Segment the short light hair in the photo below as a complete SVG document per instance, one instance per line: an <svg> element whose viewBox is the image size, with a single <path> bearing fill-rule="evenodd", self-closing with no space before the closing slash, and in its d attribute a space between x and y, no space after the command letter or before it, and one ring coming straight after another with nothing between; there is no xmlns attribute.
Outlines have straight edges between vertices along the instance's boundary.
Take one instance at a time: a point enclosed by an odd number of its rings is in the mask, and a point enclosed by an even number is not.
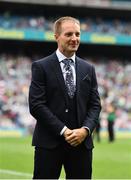
<svg viewBox="0 0 131 180"><path fill-rule="evenodd" d="M54 34L60 34L61 32L61 26L64 21L71 21L78 24L80 27L80 21L77 19L73 17L69 16L64 16L66 17L62 17L58 19L54 22Z"/></svg>

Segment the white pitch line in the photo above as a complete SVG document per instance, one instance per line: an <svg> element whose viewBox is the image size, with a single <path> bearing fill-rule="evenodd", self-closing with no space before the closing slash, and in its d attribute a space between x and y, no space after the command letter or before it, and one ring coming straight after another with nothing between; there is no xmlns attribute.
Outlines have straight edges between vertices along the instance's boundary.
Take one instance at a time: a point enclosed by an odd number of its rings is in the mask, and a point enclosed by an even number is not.
<svg viewBox="0 0 131 180"><path fill-rule="evenodd" d="M0 169L0 173L4 173L9 174L21 176L31 177L33 175L29 173L25 173L11 170L4 169Z"/></svg>

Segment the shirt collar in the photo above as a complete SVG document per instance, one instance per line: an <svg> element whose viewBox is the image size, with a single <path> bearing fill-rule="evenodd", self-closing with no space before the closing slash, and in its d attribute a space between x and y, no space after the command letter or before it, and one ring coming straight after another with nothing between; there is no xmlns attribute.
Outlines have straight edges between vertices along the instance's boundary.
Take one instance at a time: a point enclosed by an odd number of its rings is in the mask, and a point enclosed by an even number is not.
<svg viewBox="0 0 131 180"><path fill-rule="evenodd" d="M59 62L60 62L65 59L70 59L68 58L61 53L59 49L57 49L56 52L56 54L58 58ZM74 55L69 58L72 59L75 64L75 58L76 56L74 52Z"/></svg>

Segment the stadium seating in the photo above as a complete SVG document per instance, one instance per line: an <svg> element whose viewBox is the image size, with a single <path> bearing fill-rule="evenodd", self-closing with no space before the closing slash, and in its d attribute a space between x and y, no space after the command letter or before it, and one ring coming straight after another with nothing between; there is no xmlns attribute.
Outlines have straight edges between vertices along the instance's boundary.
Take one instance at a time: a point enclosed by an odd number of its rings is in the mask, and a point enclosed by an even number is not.
<svg viewBox="0 0 131 180"><path fill-rule="evenodd" d="M2 67L0 71L0 93L1 91L0 98L0 127L22 127L30 129L30 127L34 127L34 123L33 118L29 115L28 106L28 90L31 78L31 61L32 61L30 57L22 56L17 56L17 57L10 55L4 54L0 56L0 66ZM102 117L101 115L102 121L102 126L104 127L106 126L107 108L111 102L115 104L116 108L117 119L116 122L116 129L124 129L128 130L131 129L131 103L130 105L131 99L131 76L130 78L131 70L131 61L129 60L110 59L104 58L97 60L89 58L85 58L90 62L92 62L95 66L98 79L99 89L100 94L103 104Z"/></svg>

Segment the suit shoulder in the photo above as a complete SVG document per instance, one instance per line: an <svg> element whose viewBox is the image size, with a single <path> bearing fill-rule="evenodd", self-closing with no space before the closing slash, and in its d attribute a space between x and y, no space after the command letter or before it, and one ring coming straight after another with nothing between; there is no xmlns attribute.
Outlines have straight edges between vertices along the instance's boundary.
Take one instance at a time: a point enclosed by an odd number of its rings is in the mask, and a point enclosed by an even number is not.
<svg viewBox="0 0 131 180"><path fill-rule="evenodd" d="M87 60L89 59L85 59L78 57L77 57L79 62L84 66L90 68L94 67L92 66L94 65Z"/></svg>
<svg viewBox="0 0 131 180"><path fill-rule="evenodd" d="M44 66L48 64L52 61L52 59L56 58L56 54L54 53L50 55L42 58L34 61L32 64L38 64Z"/></svg>

